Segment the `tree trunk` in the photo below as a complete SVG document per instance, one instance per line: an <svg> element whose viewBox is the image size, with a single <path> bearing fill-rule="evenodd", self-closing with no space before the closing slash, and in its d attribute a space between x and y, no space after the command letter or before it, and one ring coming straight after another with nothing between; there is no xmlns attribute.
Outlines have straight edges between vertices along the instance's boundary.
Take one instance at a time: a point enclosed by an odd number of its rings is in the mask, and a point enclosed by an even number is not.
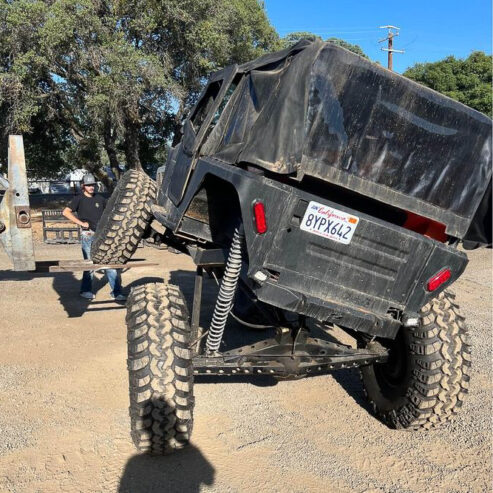
<svg viewBox="0 0 493 493"><path fill-rule="evenodd" d="M139 145L140 125L140 121L138 107L136 103L134 103L125 110L125 115L124 149L128 168L133 169L142 170L142 167L139 155L140 143Z"/></svg>
<svg viewBox="0 0 493 493"><path fill-rule="evenodd" d="M105 123L104 130L104 145L109 161L111 170L115 176L116 180L120 180L120 172L116 148L116 131L112 127L111 120L108 118Z"/></svg>
<svg viewBox="0 0 493 493"><path fill-rule="evenodd" d="M96 180L104 184L108 191L112 193L114 186L113 182L105 171L101 167L100 163L87 162L84 166L85 169L95 176Z"/></svg>

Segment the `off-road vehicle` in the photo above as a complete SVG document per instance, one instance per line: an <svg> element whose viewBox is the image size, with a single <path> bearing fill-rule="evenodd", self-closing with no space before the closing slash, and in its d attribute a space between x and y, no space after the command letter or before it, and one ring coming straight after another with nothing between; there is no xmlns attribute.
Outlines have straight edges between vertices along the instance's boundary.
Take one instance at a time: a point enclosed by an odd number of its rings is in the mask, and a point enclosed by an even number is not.
<svg viewBox="0 0 493 493"><path fill-rule="evenodd" d="M468 260L459 243L469 248L491 244L491 120L478 112L330 43L302 41L289 49L213 73L184 126L181 142L171 150L165 165L159 168L156 183L141 171L129 171L118 184L97 232L92 253L95 263L126 262L141 239L191 256L197 266L191 318L180 287L162 282L135 287L128 298L128 359L132 437L139 449L160 455L182 447L191 439L194 401L193 388L195 375L270 375L281 379L319 375L335 369L359 367L368 397L378 417L393 428L427 429L449 420L461 406L469 384L470 350L463 316L449 287L463 273ZM203 274L215 277L220 285L214 309L203 330L199 328ZM255 329L256 341L240 347L224 346L225 330L233 317L235 326ZM353 346L335 343L328 335L333 326L348 332L356 341Z"/></svg>

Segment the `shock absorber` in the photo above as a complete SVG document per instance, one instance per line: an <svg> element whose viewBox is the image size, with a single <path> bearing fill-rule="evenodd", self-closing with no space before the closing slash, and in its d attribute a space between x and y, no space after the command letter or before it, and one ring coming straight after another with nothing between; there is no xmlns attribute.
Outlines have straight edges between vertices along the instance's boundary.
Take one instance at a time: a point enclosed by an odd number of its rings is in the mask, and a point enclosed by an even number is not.
<svg viewBox="0 0 493 493"><path fill-rule="evenodd" d="M242 245L244 237L243 227L241 224L240 227L235 229L234 234L223 277L221 283L207 338L206 347L209 352L213 352L218 351L223 335L227 319L232 307L240 273L242 262Z"/></svg>

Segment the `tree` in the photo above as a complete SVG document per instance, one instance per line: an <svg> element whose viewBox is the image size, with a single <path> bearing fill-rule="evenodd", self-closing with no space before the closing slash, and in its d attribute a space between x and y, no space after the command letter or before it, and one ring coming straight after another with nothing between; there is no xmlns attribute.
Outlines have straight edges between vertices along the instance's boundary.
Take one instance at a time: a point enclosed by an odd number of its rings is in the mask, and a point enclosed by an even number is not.
<svg viewBox="0 0 493 493"><path fill-rule="evenodd" d="M125 40L124 34L116 25L117 19L107 12L107 5L89 0L61 0L50 3L37 1L22 0L2 5L3 36L1 45L3 72L0 76L1 97L4 132L27 132L26 140L40 141L39 135L42 125L33 125L37 121L45 121L47 125L57 125L69 131L70 140L64 139L65 151L71 152L77 163L96 173L100 172L101 150L105 149L110 163L117 173L116 139L120 136L127 163L132 167L140 166L135 108L150 89L164 86L167 81L162 65L154 57L141 53ZM55 150L61 142L52 134L51 144ZM170 95L175 88L167 83L166 89ZM46 170L45 161L40 161Z"/></svg>
<svg viewBox="0 0 493 493"><path fill-rule="evenodd" d="M301 40L306 39L311 41L322 40L320 36L309 32L301 31L299 32L293 32L288 34L281 39L282 47L287 48L295 44Z"/></svg>
<svg viewBox="0 0 493 493"><path fill-rule="evenodd" d="M403 75L411 79L446 95L487 115L492 117L492 94L491 90L492 78L492 56L476 50L467 59L460 59L450 56L440 61L431 63L419 63L406 70Z"/></svg>
<svg viewBox="0 0 493 493"><path fill-rule="evenodd" d="M369 59L369 58L363 51L359 45L353 44L350 43L341 39L333 37L326 39L326 41L335 44L367 59Z"/></svg>
<svg viewBox="0 0 493 493"><path fill-rule="evenodd" d="M322 40L322 38L314 33L306 32L294 32L288 34L283 38L281 40L282 47L286 48L291 46L303 39L307 39L311 41ZM355 53L363 57L368 59L368 57L363 51L359 45L352 44L339 38L331 37L326 40L326 41L337 45Z"/></svg>
<svg viewBox="0 0 493 493"><path fill-rule="evenodd" d="M0 124L4 140L7 133L20 132L26 134L26 142L51 143L55 157L53 163L71 156L74 161L97 173L101 172L101 162L107 162L118 173L118 162L125 161L128 167L148 165L158 158L162 160L177 123L175 112L179 108L178 122L193 102L209 73L229 63L241 62L278 47L278 36L269 23L262 5L256 0L70 0L18 0L3 2L0 6ZM49 131L58 127L64 129L57 132Z"/></svg>

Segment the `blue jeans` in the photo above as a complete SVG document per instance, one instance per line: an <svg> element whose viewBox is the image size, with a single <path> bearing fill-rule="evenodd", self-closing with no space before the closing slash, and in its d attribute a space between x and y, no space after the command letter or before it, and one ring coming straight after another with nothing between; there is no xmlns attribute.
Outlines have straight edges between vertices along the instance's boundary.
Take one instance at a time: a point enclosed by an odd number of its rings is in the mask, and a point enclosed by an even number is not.
<svg viewBox="0 0 493 493"><path fill-rule="evenodd" d="M115 297L121 294L121 279L119 270L113 269L106 269L105 274L111 289L111 295ZM87 235L83 232L81 236L81 242L83 257L85 259L90 259L91 246L95 235ZM93 271L84 271L81 285L80 292L92 292L92 287Z"/></svg>

